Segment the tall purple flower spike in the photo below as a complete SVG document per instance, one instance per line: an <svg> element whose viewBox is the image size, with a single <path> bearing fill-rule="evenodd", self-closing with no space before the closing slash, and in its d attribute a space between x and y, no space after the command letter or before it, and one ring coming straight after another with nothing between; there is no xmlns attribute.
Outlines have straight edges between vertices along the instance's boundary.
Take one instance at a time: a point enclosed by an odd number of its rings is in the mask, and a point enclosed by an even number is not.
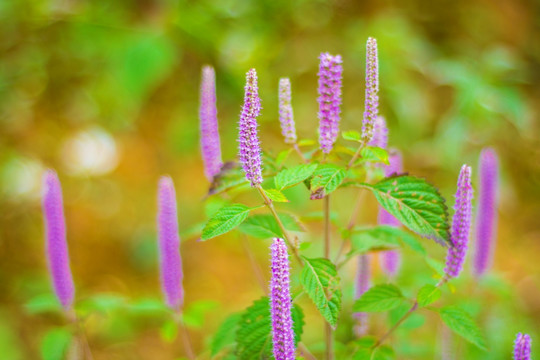
<svg viewBox="0 0 540 360"><path fill-rule="evenodd" d="M162 176L159 182L158 197L158 214L157 218L159 243L160 271L160 277L162 289L166 303L171 309L176 310L183 305L183 301L184 293L182 283L183 277L181 256L180 255L180 239L178 229L177 210L175 189L172 179L167 176Z"/></svg>
<svg viewBox="0 0 540 360"><path fill-rule="evenodd" d="M471 169L468 165L463 165L460 172L457 185L456 199L454 207L455 211L452 222L451 233L451 241L453 246L449 248L446 261L445 273L448 278L457 277L462 270L465 259L469 238L472 214L472 206L473 190L471 184Z"/></svg>
<svg viewBox="0 0 540 360"><path fill-rule="evenodd" d="M54 291L59 301L65 310L69 310L73 304L74 296L74 285L69 263L69 257L66 236L66 231L61 184L55 171L50 169L44 174L43 181L44 188L43 201L43 208L46 233L46 250L49 269Z"/></svg>
<svg viewBox="0 0 540 360"><path fill-rule="evenodd" d="M479 173L479 190L478 207L476 219L476 234L475 251L473 263L473 271L476 276L482 276L490 267L494 250L496 237L497 211L498 157L492 148L484 148L480 156Z"/></svg>
<svg viewBox="0 0 540 360"><path fill-rule="evenodd" d="M367 41L366 48L366 76L365 105L365 109L363 117L362 136L364 142L369 143L373 135L373 130L375 122L378 116L379 96L378 98L379 85L378 62L378 56L377 43L376 39L370 37Z"/></svg>
<svg viewBox="0 0 540 360"><path fill-rule="evenodd" d="M514 360L531 360L531 337L527 334L518 333L514 345Z"/></svg>
<svg viewBox="0 0 540 360"><path fill-rule="evenodd" d="M361 297L369 288L371 284L371 270L370 268L371 258L369 254L362 254L358 256L358 264L356 278L355 298L357 299ZM356 324L354 328L354 332L357 337L361 337L367 334L368 330L368 313L361 312L357 313L352 314L356 320Z"/></svg>
<svg viewBox="0 0 540 360"><path fill-rule="evenodd" d="M319 56L320 62L318 76L318 96L319 110L318 114L319 120L319 139L320 147L323 153L327 154L331 151L339 133L340 114L342 78L342 60L341 55L333 56L328 53L324 53Z"/></svg>
<svg viewBox="0 0 540 360"><path fill-rule="evenodd" d="M390 251L385 251L380 254L380 259L383 271L390 277L394 277L396 276L401 264L401 254L396 250L388 250ZM387 177L392 175L401 173L403 168L402 163L402 157L400 152L393 149L389 157L389 165L384 166L385 174ZM400 227L402 223L382 207L379 206L378 223L380 225L386 225L396 227ZM375 135L372 140L376 138ZM377 118L381 120L381 117ZM376 130L375 134L377 134Z"/></svg>
<svg viewBox="0 0 540 360"><path fill-rule="evenodd" d="M272 331L273 353L276 360L295 360L295 350L293 326L291 311L292 303L290 292L289 271L289 262L286 243L280 238L275 238L271 247L271 272L270 295L270 301L272 324Z"/></svg>
<svg viewBox="0 0 540 360"><path fill-rule="evenodd" d="M239 122L239 158L247 179L251 184L251 186L257 186L263 182L261 164L260 145L257 130L257 123L256 119L259 115L261 110L260 99L258 93L257 75L255 69L250 69L246 76L246 81L244 103Z"/></svg>
<svg viewBox="0 0 540 360"><path fill-rule="evenodd" d="M388 145L388 130L387 125L385 120L383 116L379 116L374 120L373 131L373 135L371 139L367 145L381 148L386 149Z"/></svg>
<svg viewBox="0 0 540 360"><path fill-rule="evenodd" d="M205 176L211 181L220 171L223 164L222 160L218 122L217 115L215 82L215 72L212 66L204 66L202 69L202 74L200 92L200 107L199 111L200 127L200 141L201 151L203 159Z"/></svg>
<svg viewBox="0 0 540 360"><path fill-rule="evenodd" d="M281 78L279 81L279 118L282 131L284 138L285 143L290 144L295 144L297 140L293 111L291 103L291 84L289 78Z"/></svg>

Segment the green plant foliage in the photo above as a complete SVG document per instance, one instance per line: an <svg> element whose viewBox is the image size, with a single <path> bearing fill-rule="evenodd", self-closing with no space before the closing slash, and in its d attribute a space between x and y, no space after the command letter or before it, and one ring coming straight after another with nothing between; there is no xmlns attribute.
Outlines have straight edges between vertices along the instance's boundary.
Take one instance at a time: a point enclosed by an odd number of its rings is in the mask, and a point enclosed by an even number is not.
<svg viewBox="0 0 540 360"><path fill-rule="evenodd" d="M424 237L433 239L442 245L450 244L447 207L445 201L436 188L428 183L424 180L410 175L400 175L386 178L382 180L374 185L366 185L374 194L380 204L403 224L410 229Z"/></svg>
<svg viewBox="0 0 540 360"><path fill-rule="evenodd" d="M173 319L169 319L164 322L160 328L160 335L163 340L169 343L173 342L176 338L178 333L178 324Z"/></svg>
<svg viewBox="0 0 540 360"><path fill-rule="evenodd" d="M296 185L302 182L312 176L314 172L318 165L316 164L302 164L297 166L280 171L274 178L275 185L277 189L282 190Z"/></svg>
<svg viewBox="0 0 540 360"><path fill-rule="evenodd" d="M305 263L300 278L300 280L305 290L313 301L319 311L332 327L336 327L339 313L341 308L342 294L340 287L340 280L335 265L327 259L321 258L311 259L303 257Z"/></svg>
<svg viewBox="0 0 540 360"><path fill-rule="evenodd" d="M401 304L404 299L403 295L400 289L393 285L389 284L380 284L382 285L377 285L371 288L366 292L354 303L353 308L354 312L379 312L392 310Z"/></svg>
<svg viewBox="0 0 540 360"><path fill-rule="evenodd" d="M247 217L251 208L241 204L233 204L222 208L207 222L202 232L201 240L207 240L226 233L230 231L242 223Z"/></svg>
<svg viewBox="0 0 540 360"><path fill-rule="evenodd" d="M182 314L183 320L186 325L191 328L201 328L204 324L204 320L207 313L218 308L220 304L214 300L199 300L190 303L186 306Z"/></svg>
<svg viewBox="0 0 540 360"><path fill-rule="evenodd" d="M438 310L442 320L451 330L479 348L483 350L487 350L486 347L484 337L481 331L472 318L467 312L460 308L454 305L444 307Z"/></svg>
<svg viewBox="0 0 540 360"><path fill-rule="evenodd" d="M427 306L436 301L440 298L441 294L441 290L437 287L433 285L429 284L427 284L420 289L417 296L418 306L423 307Z"/></svg>
<svg viewBox="0 0 540 360"><path fill-rule="evenodd" d="M354 141L359 142L361 141L361 135L358 131L354 130L349 130L347 131L343 131L342 134L342 138L346 140Z"/></svg>
<svg viewBox="0 0 540 360"><path fill-rule="evenodd" d="M335 165L329 164L325 164L319 166L314 172L310 183L311 197L313 199L319 199L331 193L336 190L343 181L346 175L346 171L342 168Z"/></svg>
<svg viewBox="0 0 540 360"><path fill-rule="evenodd" d="M367 162L372 162L383 163L387 165L389 164L388 156L388 152L384 149L377 147L370 146L366 146L362 148L361 153L361 160Z"/></svg>
<svg viewBox="0 0 540 360"><path fill-rule="evenodd" d="M240 231L250 236L263 239L275 237L283 237L283 234L277 222L273 216L268 214L258 214L248 217L239 227ZM305 231L298 222L292 215L285 213L280 213L279 217L286 230L295 231Z"/></svg>
<svg viewBox="0 0 540 360"><path fill-rule="evenodd" d="M263 297L252 304L241 316L236 334L236 344L237 342L236 352L237 358L243 360L270 359L272 356L272 345L271 324L270 303L268 297ZM294 304L292 311L293 328L295 335L295 343L299 342L303 331L304 321L304 316L302 310L298 305Z"/></svg>
<svg viewBox="0 0 540 360"><path fill-rule="evenodd" d="M24 306L25 310L30 314L37 314L49 312L62 312L62 307L57 298L51 293L46 293L44 294L40 294L34 297L27 302Z"/></svg>
<svg viewBox="0 0 540 360"><path fill-rule="evenodd" d="M280 190L274 189L263 189L267 197L273 201L274 202L287 202L289 201L286 197Z"/></svg>
<svg viewBox="0 0 540 360"><path fill-rule="evenodd" d="M55 328L48 331L41 340L40 347L41 358L44 360L57 360L64 359L68 351L68 349L72 340L72 334L68 329L64 328Z"/></svg>
<svg viewBox="0 0 540 360"><path fill-rule="evenodd" d="M237 327L242 317L241 313L233 313L224 320L220 326L212 339L210 347L211 352L211 356L217 355L221 350L230 345L234 344Z"/></svg>

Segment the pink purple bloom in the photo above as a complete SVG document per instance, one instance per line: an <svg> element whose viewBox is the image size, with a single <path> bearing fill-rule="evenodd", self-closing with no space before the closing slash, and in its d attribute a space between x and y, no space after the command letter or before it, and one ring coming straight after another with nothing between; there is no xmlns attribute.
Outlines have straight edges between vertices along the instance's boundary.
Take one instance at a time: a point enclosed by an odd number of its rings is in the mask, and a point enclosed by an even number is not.
<svg viewBox="0 0 540 360"><path fill-rule="evenodd" d="M514 345L514 360L531 360L531 337L527 334L518 333Z"/></svg>
<svg viewBox="0 0 540 360"><path fill-rule="evenodd" d="M177 309L183 305L183 288L182 283L183 277L181 256L180 255L180 240L178 228L176 197L173 181L169 176L164 176L159 180L158 199L158 214L157 218L158 228L160 267L160 278L163 292L166 304L172 309Z"/></svg>
<svg viewBox="0 0 540 360"><path fill-rule="evenodd" d="M251 186L256 186L262 183L262 176L260 146L257 131L257 123L256 118L259 116L261 108L258 92L257 75L255 69L251 69L246 75L246 79L244 103L239 122L239 158L247 179L251 184Z"/></svg>
<svg viewBox="0 0 540 360"><path fill-rule="evenodd" d="M476 219L476 234L475 251L473 263L473 271L476 276L481 276L487 271L491 264L495 244L497 216L497 194L498 172L498 160L497 155L494 150L490 148L486 148L481 152L479 168L479 190L478 207Z"/></svg>
<svg viewBox="0 0 540 360"><path fill-rule="evenodd" d="M447 277L457 277L462 270L465 259L468 244L472 214L472 206L473 190L471 184L471 168L464 164L460 172L457 185L456 199L454 207L455 212L453 217L451 231L451 238L452 247L449 248L446 261L445 273L447 274Z"/></svg>
<svg viewBox="0 0 540 360"><path fill-rule="evenodd" d="M219 173L223 164L221 154L220 139L218 127L216 100L215 77L215 70L210 66L204 66L202 69L202 75L200 91L200 107L199 111L200 127L200 142L205 174L209 181L212 181L215 176Z"/></svg>
<svg viewBox="0 0 540 360"><path fill-rule="evenodd" d="M72 307L74 296L74 285L69 263L69 257L66 236L66 232L62 193L61 185L55 170L47 170L43 178L44 189L43 202L43 208L46 232L46 249L48 264L54 291L59 301L66 310Z"/></svg>
<svg viewBox="0 0 540 360"><path fill-rule="evenodd" d="M388 144L388 129L384 117L378 116L375 120L373 126L373 135L371 139L367 145L381 148L386 149Z"/></svg>
<svg viewBox="0 0 540 360"><path fill-rule="evenodd" d="M362 254L358 256L358 264L356 278L355 298L358 299L370 288L371 284L371 270L370 268L371 258L369 254ZM356 324L354 330L356 336L361 337L367 334L368 330L368 313L360 312L353 315L356 320Z"/></svg>
<svg viewBox="0 0 540 360"><path fill-rule="evenodd" d="M295 360L295 350L293 326L291 311L292 303L290 292L289 269L289 263L287 247L283 239L279 238L275 238L271 247L271 272L270 295L270 301L272 324L272 331L273 353L276 360Z"/></svg>
<svg viewBox="0 0 540 360"><path fill-rule="evenodd" d="M373 135L373 127L378 116L379 96L378 98L379 85L378 60L377 41L373 38L369 37L367 41L366 48L366 76L365 105L365 109L363 117L362 136L363 140L368 144Z"/></svg>
<svg viewBox="0 0 540 360"><path fill-rule="evenodd" d="M282 133L285 139L285 143L292 144L296 143L297 139L292 107L291 102L291 84L289 78L281 78L279 81L279 117Z"/></svg>
<svg viewBox="0 0 540 360"><path fill-rule="evenodd" d="M342 60L341 55L333 56L328 53L324 53L320 55L320 63L318 75L318 96L319 110L318 114L319 120L319 139L320 147L323 153L327 154L331 151L339 133L340 112L341 98L342 76Z"/></svg>

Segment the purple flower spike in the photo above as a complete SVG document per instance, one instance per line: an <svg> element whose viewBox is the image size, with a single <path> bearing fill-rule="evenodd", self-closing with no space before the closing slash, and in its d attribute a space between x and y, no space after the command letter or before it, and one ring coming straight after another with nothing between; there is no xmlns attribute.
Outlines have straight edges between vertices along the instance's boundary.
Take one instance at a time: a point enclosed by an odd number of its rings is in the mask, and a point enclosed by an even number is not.
<svg viewBox="0 0 540 360"><path fill-rule="evenodd" d="M460 172L457 185L456 199L454 207L455 212L453 217L451 231L451 241L453 246L449 248L447 256L445 272L448 278L458 276L462 269L466 254L468 243L471 223L473 190L471 184L471 169L468 165L463 165Z"/></svg>
<svg viewBox="0 0 540 360"><path fill-rule="evenodd" d="M215 176L219 173L223 164L221 154L220 139L218 127L216 100L215 77L215 70L210 66L204 66L202 69L202 75L200 93L200 107L199 111L200 127L200 144L205 170L205 174L209 181L212 181Z"/></svg>
<svg viewBox="0 0 540 360"><path fill-rule="evenodd" d="M74 297L74 285L69 263L69 257L66 236L65 220L63 207L62 188L55 170L47 170L43 178L44 189L43 202L43 208L46 232L46 250L49 269L54 291L59 301L66 310L70 309L72 305Z"/></svg>
<svg viewBox="0 0 540 360"><path fill-rule="evenodd" d="M319 110L318 114L319 120L319 139L320 147L323 153L328 154L332 149L338 135L340 118L341 93L342 81L342 60L341 55L333 56L328 53L324 53L320 55L320 63L318 75L318 94Z"/></svg>
<svg viewBox="0 0 540 360"><path fill-rule="evenodd" d="M371 283L371 272L370 268L371 258L369 254L362 254L358 256L358 264L356 277L356 281L355 298L357 299L361 297L370 287ZM368 313L360 312L353 315L356 320L357 324L354 328L354 331L357 337L361 337L367 334L368 330Z"/></svg>
<svg viewBox="0 0 540 360"><path fill-rule="evenodd" d="M527 334L518 333L514 345L514 360L531 360L531 337Z"/></svg>
<svg viewBox="0 0 540 360"><path fill-rule="evenodd" d="M363 139L368 144L372 138L374 125L378 115L378 110L379 100L378 96L379 86L378 61L377 41L373 38L369 37L367 41L366 48L366 79L365 102L365 109L363 117L362 135Z"/></svg>
<svg viewBox="0 0 540 360"><path fill-rule="evenodd" d="M291 311L292 303L290 292L289 273L289 262L288 258L287 247L283 239L275 238L271 248L271 272L270 295L270 301L272 324L273 353L276 360L295 360L295 350L293 326Z"/></svg>
<svg viewBox="0 0 540 360"><path fill-rule="evenodd" d="M384 117L378 116L375 120L373 127L373 135L371 139L367 145L381 148L386 149L388 144L388 129Z"/></svg>
<svg viewBox="0 0 540 360"><path fill-rule="evenodd" d="M182 269L182 263L180 255L180 239L178 231L176 196L173 182L171 178L167 176L163 176L159 181L158 208L158 214L157 218L158 226L160 266L160 277L162 288L166 303L171 309L176 310L183 305L183 295L184 293L182 283L183 276Z"/></svg>
<svg viewBox="0 0 540 360"><path fill-rule="evenodd" d="M497 216L497 194L498 172L498 160L497 155L494 150L490 148L486 148L481 152L479 168L479 192L478 207L476 219L476 232L475 253L473 267L473 271L476 276L481 276L487 271L491 264L495 244Z"/></svg>
<svg viewBox="0 0 540 360"><path fill-rule="evenodd" d="M282 133L285 139L285 143L292 144L296 143L297 139L292 107L291 102L291 86L289 78L281 78L279 81L279 117Z"/></svg>
<svg viewBox="0 0 540 360"><path fill-rule="evenodd" d="M251 69L246 76L245 94L243 107L239 122L239 158L247 179L251 184L251 186L256 186L262 183L262 177L261 160L259 139L257 133L257 123L256 118L259 116L261 108L258 92L257 75L255 69Z"/></svg>

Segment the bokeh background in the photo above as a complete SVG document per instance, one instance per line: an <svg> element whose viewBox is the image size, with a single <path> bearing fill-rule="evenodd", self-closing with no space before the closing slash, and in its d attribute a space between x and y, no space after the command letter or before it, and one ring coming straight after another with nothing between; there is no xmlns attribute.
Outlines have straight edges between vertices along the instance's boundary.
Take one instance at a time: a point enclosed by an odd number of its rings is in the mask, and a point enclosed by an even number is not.
<svg viewBox="0 0 540 360"><path fill-rule="evenodd" d="M3 359L38 359L52 332L63 327L66 321L54 311L43 248L43 227L40 204L42 172L49 167L56 168L63 185L71 262L81 309L86 301L103 302L104 313L90 315L85 324L95 359L180 359L183 343L170 334L162 316L149 316L160 295L157 267L155 221L157 181L161 174L170 174L176 183L185 275L186 303L193 315L189 327L199 353L228 313L241 310L262 294L240 235L231 234L201 244L196 233L210 208L203 203L209 185L203 174L198 141L198 89L201 65L210 64L216 68L218 105L224 160L236 156L236 133L246 71L253 66L258 70L263 109L260 120L263 149L273 155L284 149L277 120L277 83L280 76L290 76L299 138L316 139L317 114L316 91L317 56L324 51L344 56L343 129L361 129L364 89L365 41L369 35L378 38L380 59L381 109L390 126L390 143L404 152L406 170L436 183L452 205L456 177L462 162L476 166L480 149L492 145L501 157L501 180L498 237L493 273L479 283L468 275L456 282L454 295L446 290L446 303L462 303L475 317L487 335L490 353L480 353L455 338L456 359L509 359L515 332L530 332L536 357L540 357L540 261L540 143L540 3L526 0L380 1L223 0L219 1L155 0L94 1L76 0L22 0L0 2L0 353ZM400 359L432 359L440 357L440 325L429 315L420 315L394 337ZM301 302L306 314L305 341L316 354L322 347L322 324L309 301ZM411 287L412 294L433 274L411 255L397 281ZM268 241L248 239L249 250L267 278ZM318 211L320 204L292 194L295 202L284 209ZM376 204L369 199L360 216L365 223L376 222ZM341 274L347 279L345 305L351 307L353 264ZM372 331L379 335L385 328L385 317L378 317ZM347 216L349 194L334 205ZM320 229L318 222L305 222L312 234ZM442 261L445 252L429 247ZM375 265L376 281L386 282ZM349 334L344 329L338 334L345 340Z"/></svg>

